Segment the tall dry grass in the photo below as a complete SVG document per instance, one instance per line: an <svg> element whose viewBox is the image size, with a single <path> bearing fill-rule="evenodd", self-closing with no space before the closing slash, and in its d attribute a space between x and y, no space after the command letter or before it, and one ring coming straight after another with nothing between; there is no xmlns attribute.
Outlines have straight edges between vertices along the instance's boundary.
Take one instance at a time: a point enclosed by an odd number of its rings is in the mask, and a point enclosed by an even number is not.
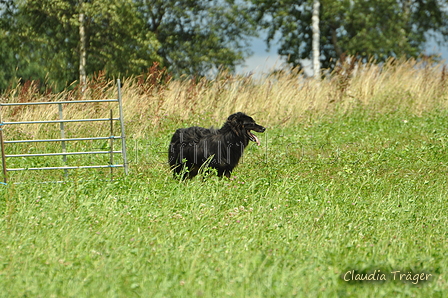
<svg viewBox="0 0 448 298"><path fill-rule="evenodd" d="M425 112L448 108L448 74L445 66L424 61L392 59L383 64L343 63L330 75L320 81L305 78L294 70L278 72L258 78L231 75L223 72L215 80L204 79L188 79L174 80L161 71L153 69L144 76L124 79L122 89L126 122L129 133L137 137L156 131L165 124L174 122L179 123L185 122L191 125L220 125L230 113L243 111L251 115L261 123L268 125L292 125L311 118L363 110L374 113L389 113L399 111L420 115ZM58 93L39 93L32 82L4 93L1 97L1 102L17 102L71 100L80 99L79 91L75 90ZM2 114L4 121L17 120L58 119L57 109L46 106L3 108ZM66 105L63 110L67 119L107 117L111 108L118 114L114 104L87 104L85 105ZM88 87L82 98L87 99L117 98L116 82L105 79L101 74L90 80ZM42 126L29 126L15 132L33 135L44 134L48 131ZM85 124L68 124L74 131L82 130ZM91 133L101 126L96 122L92 127L87 129Z"/></svg>

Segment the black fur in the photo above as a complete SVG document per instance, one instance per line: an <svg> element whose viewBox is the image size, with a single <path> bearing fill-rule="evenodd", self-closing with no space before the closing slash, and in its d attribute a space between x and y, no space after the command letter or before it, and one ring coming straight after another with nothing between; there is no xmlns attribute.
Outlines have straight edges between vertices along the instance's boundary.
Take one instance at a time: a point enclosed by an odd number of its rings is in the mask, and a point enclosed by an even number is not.
<svg viewBox="0 0 448 298"><path fill-rule="evenodd" d="M218 129L198 127L194 127L177 129L172 138L169 148L169 164L175 176L184 173L183 178L191 178L197 175L200 168L206 161L210 162L206 166L216 169L219 177L225 176L230 177L232 171L237 165L243 153L244 149L250 141L259 143L258 138L250 132L252 130L258 132L264 132L265 128L259 125L249 116L241 112L239 112L229 116L222 128Z"/></svg>

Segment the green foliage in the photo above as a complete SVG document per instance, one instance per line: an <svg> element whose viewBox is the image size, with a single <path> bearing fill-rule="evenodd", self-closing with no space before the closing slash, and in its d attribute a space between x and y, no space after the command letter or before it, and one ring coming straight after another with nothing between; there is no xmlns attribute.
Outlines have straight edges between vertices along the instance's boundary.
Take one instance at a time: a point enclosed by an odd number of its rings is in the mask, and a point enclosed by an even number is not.
<svg viewBox="0 0 448 298"><path fill-rule="evenodd" d="M321 40L321 63L324 68L333 68L336 62L343 54L357 57L365 62L373 58L379 61L385 61L390 57L417 57L423 52L425 44L430 33L438 32L443 34L446 40L448 25L448 12L443 9L443 1L434 0L428 1L416 1L376 0L372 1L356 0L321 0L320 22ZM309 59L311 54L311 11L312 1L274 1L252 0L256 14L262 25L268 29L268 44L278 32L280 36L279 54L286 57L288 62L295 66L300 66L303 59Z"/></svg>
<svg viewBox="0 0 448 298"><path fill-rule="evenodd" d="M146 30L142 17L138 12L134 2L130 0L120 0L113 4L109 1L95 1L84 3L84 8L87 18L86 23L88 27L87 30L96 33L90 35L89 43L93 49L99 49L91 54L90 58L87 62L88 68L88 73L92 73L93 71L104 70L111 76L138 74L142 73L152 66L154 62L161 62L161 58L156 54L160 46L155 35Z"/></svg>
<svg viewBox="0 0 448 298"><path fill-rule="evenodd" d="M292 1L250 0L239 1L233 0L194 1L186 0L13 0L0 2L0 65L0 91L16 84L18 80L36 80L51 88L59 91L78 79L81 47L79 28L84 25L87 38L87 76L103 71L108 78L137 75L143 73L155 63L176 76L204 76L217 73L219 69L234 71L236 66L242 63L249 53L249 37L256 36L260 27L268 30L268 44L279 34L279 54L286 57L291 66L299 66L304 59L310 58L311 48L311 0ZM321 0L320 22L321 38L321 61L323 67L333 69L338 60L346 54L364 62L371 60L385 61L390 57L419 57L430 34L441 33L446 39L448 30L448 12L443 9L443 0L406 0L401 1L391 0ZM86 17L80 23L79 18L83 13Z"/></svg>
<svg viewBox="0 0 448 298"><path fill-rule="evenodd" d="M448 124L447 112L434 112L418 117L403 113L381 115L359 111L348 116L340 115L287 127L271 127L262 139L262 147L250 145L231 179L210 178L180 182L172 178L165 163L169 137L178 125L171 125L158 133L148 129L146 137L128 141L132 173L111 183L98 180L64 184L24 184L0 186L0 297L318 297L443 297L447 287L447 193L448 136L445 128ZM350 270L372 273L375 269L388 274L386 282L344 282L341 276ZM390 271L433 274L429 281L416 284L391 279ZM36 172L27 174L40 176L41 180L48 178Z"/></svg>
<svg viewBox="0 0 448 298"><path fill-rule="evenodd" d="M58 90L78 79L79 57L79 18L80 8L79 1L59 0L29 0L25 1L17 1L13 9L6 10L8 19L13 22L3 25L3 31L6 36L5 43L9 59L5 64L12 70L11 77L26 80L39 80L47 82ZM146 31L140 15L137 11L133 1L129 0L120 0L108 1L85 1L82 8L85 15L84 22L87 34L87 73L91 75L96 72L105 71L108 77L112 77L142 73L155 62L162 61L157 54L159 43L151 32ZM5 88L9 78L5 77L1 82L0 88Z"/></svg>
<svg viewBox="0 0 448 298"><path fill-rule="evenodd" d="M2 16L0 31L2 65L5 65L4 73L0 73L0 90L6 88L16 77L25 80L39 80L59 90L78 79L80 50L79 18L80 12L85 14L84 24L87 38L87 74L91 76L103 70L109 78L142 74L156 62L162 67L167 67L171 73L178 75L205 75L222 67L231 70L247 56L248 50L247 36L255 35L256 24L252 21L243 4L231 0L225 1L213 1L105 0L85 1L73 0L33 0L19 1L0 3L0 12Z"/></svg>
<svg viewBox="0 0 448 298"><path fill-rule="evenodd" d="M160 0L137 0L139 9L147 23L147 28L156 35L161 45L159 53L164 58L164 65L168 66L169 70L176 75L204 75L221 67L234 70L236 65L242 62L248 52L247 36L256 35L256 25L248 13L247 7L243 1L226 0L222 1Z"/></svg>

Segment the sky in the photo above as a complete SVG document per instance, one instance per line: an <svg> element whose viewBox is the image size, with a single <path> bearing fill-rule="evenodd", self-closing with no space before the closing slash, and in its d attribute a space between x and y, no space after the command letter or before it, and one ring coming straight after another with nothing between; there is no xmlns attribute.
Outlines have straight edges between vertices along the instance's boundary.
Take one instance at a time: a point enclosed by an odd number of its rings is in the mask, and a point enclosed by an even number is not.
<svg viewBox="0 0 448 298"><path fill-rule="evenodd" d="M275 69L279 69L285 63L283 59L277 54L277 46L273 42L269 51L267 51L267 47L262 37L252 40L251 49L254 54L246 59L245 66L241 66L237 67L236 72L241 75L246 75L250 73L257 74L268 73ZM432 40L428 42L426 49L426 54L440 53L445 62L448 63L448 46L443 47L439 47L435 41ZM304 62L310 66L308 67L305 66L305 70L308 75L312 75L311 61Z"/></svg>

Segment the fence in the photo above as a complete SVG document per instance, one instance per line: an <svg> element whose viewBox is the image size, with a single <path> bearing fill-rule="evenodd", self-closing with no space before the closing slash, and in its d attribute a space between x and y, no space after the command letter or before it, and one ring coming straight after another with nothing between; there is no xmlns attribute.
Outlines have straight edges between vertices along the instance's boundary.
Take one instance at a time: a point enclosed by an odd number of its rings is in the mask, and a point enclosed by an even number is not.
<svg viewBox="0 0 448 298"><path fill-rule="evenodd" d="M1 154L3 173L3 178L5 185L8 179L7 173L11 171L42 170L63 170L66 178L68 174L68 170L77 169L110 168L111 180L113 176L113 169L123 167L125 174L128 174L128 165L126 153L126 141L123 112L120 80L117 80L117 85L118 99L88 100L67 101L51 102L8 103L0 103L0 108L14 106L45 105L57 105L59 113L59 120L25 121L7 122L3 122L0 110L0 136ZM4 140L3 130L6 125L35 124L50 124L52 123L59 124L61 137L57 139L10 140ZM69 104L92 103L100 103L103 102L117 102L119 110L119 117L114 119L112 109L109 118L85 119L63 119L63 104ZM65 138L65 134L64 123L81 122L93 122L96 121L110 121L110 136L100 137ZM7 158L25 157L36 157L38 156L62 156L65 166L45 167L13 168L7 168L6 161ZM40 142L61 142L61 152L52 153L18 154L5 154L5 147L7 144L20 143L37 143ZM87 141L90 140L110 140L110 150L104 151L66 152L66 142L81 141ZM84 155L87 154L110 154L110 160L108 165L94 165L66 166L67 156L74 155ZM114 136L113 131L113 125L114 121L120 121L121 132L121 136ZM121 139L121 151L113 151L113 144L116 139ZM114 154L122 154L123 164L114 164Z"/></svg>

